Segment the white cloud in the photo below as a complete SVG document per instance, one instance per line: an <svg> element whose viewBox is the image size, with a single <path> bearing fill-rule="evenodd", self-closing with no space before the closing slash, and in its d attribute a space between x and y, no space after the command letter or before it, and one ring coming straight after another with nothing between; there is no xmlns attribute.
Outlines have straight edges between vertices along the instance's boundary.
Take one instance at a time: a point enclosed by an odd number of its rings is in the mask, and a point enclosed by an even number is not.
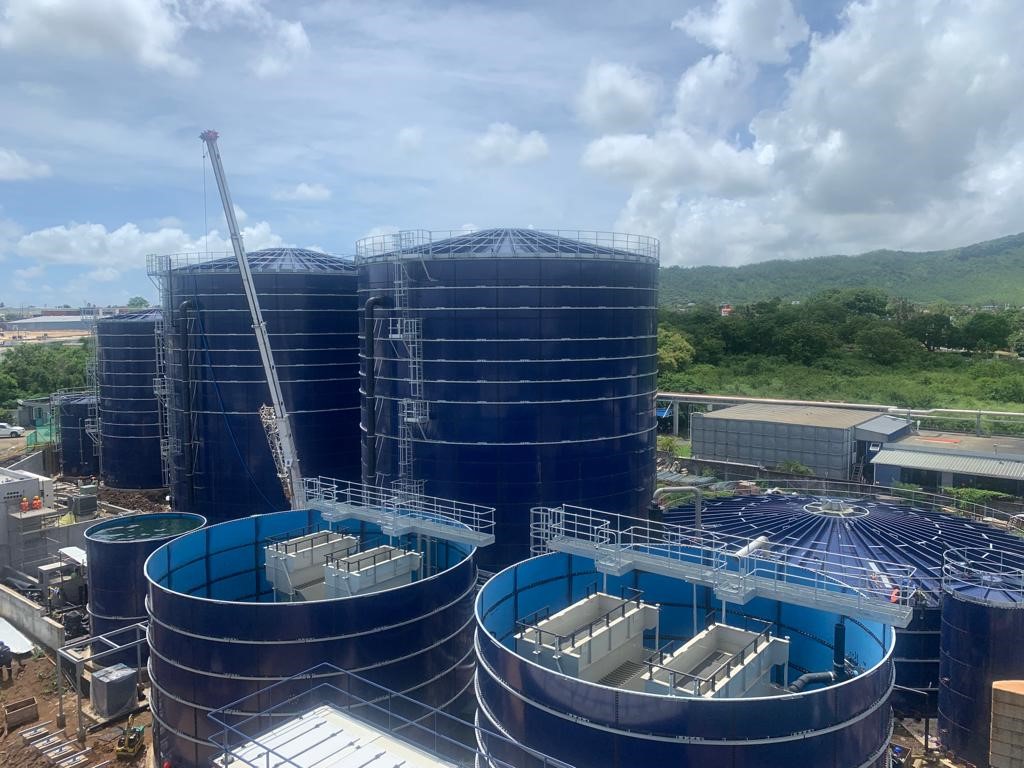
<svg viewBox="0 0 1024 768"><path fill-rule="evenodd" d="M28 160L15 151L0 147L0 181L10 181L25 180L50 176L52 171L47 164Z"/></svg>
<svg viewBox="0 0 1024 768"><path fill-rule="evenodd" d="M301 182L294 187L280 191L274 195L274 199L285 201L324 201L331 198L331 190L325 185L318 183L313 183Z"/></svg>
<svg viewBox="0 0 1024 768"><path fill-rule="evenodd" d="M41 265L38 264L33 266L14 270L14 274L17 278L26 279L41 277L45 272L45 268Z"/></svg>
<svg viewBox="0 0 1024 768"><path fill-rule="evenodd" d="M772 103L757 105L751 84L765 75L754 61L777 63L798 34L776 35L782 42L744 55L736 49L745 37L726 24L689 16L688 32L701 34L720 51L689 67L681 79L674 110L651 135L602 137L589 145L581 158L585 167L628 183L630 194L617 226L661 237L664 263L729 263L863 251L884 247L924 250L987 239L1020 230L1019 212L1024 203L1024 106L1017 94L1024 92L1024 16L1009 6L936 4L926 0L875 0L848 6L835 33L812 38L805 64L788 73L782 92ZM725 19L736 6L726 0L715 7Z"/></svg>
<svg viewBox="0 0 1024 768"><path fill-rule="evenodd" d="M225 252L231 249L230 240L213 229L206 237L194 238L179 228L163 228L147 231L129 222L111 231L101 224L73 223L38 230L22 235L9 248L16 257L31 264L27 269L41 269L50 265L57 265L92 268L88 275L99 282L116 281L126 270L144 270L148 253L167 254L189 252ZM250 250L285 245L283 239L272 231L268 223L262 221L241 230L245 247Z"/></svg>
<svg viewBox="0 0 1024 768"><path fill-rule="evenodd" d="M424 136L424 132L422 128L418 126L406 126L399 130L396 136L395 143L400 152L410 152L420 148L422 144Z"/></svg>
<svg viewBox="0 0 1024 768"><path fill-rule="evenodd" d="M473 155L478 161L502 164L526 164L548 156L548 145L543 135L536 130L525 133L511 124L498 122L491 124L486 132L476 138L473 144Z"/></svg>
<svg viewBox="0 0 1024 768"><path fill-rule="evenodd" d="M251 62L252 71L260 78L269 78L285 74L310 53L311 45L302 23L279 18L268 10L263 0L186 0L187 15L195 26L205 31L219 31L236 25L257 34L264 40L263 48Z"/></svg>
<svg viewBox="0 0 1024 768"><path fill-rule="evenodd" d="M810 32L807 22L794 10L791 0L716 0L711 10L692 9L682 18L673 22L672 26L682 30L699 42L710 48L732 54L738 58L754 62L780 64L789 61L789 50L808 39Z"/></svg>
<svg viewBox="0 0 1024 768"><path fill-rule="evenodd" d="M0 48L23 52L94 58L114 53L130 57L146 68L165 71L178 75L195 75L196 65L176 50L188 22L178 11L176 4L159 0L46 0L8 0L0 16Z"/></svg>
<svg viewBox="0 0 1024 768"><path fill-rule="evenodd" d="M592 63L588 69L582 90L577 101L577 107L580 117L589 125L600 130L623 132L643 128L651 122L657 109L658 85L653 78L637 70L618 63Z"/></svg>

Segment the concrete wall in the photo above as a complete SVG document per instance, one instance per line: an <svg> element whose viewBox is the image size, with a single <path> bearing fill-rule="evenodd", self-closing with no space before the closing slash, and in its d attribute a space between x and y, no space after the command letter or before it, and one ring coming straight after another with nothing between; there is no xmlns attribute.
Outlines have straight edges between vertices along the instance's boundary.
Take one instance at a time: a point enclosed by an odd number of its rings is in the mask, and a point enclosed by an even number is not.
<svg viewBox="0 0 1024 768"><path fill-rule="evenodd" d="M63 626L44 615L44 609L8 587L0 585L0 615L33 640L51 649L57 649L65 644L65 635Z"/></svg>
<svg viewBox="0 0 1024 768"><path fill-rule="evenodd" d="M12 470L20 470L30 472L39 475L43 475L47 474L44 460L44 452L40 450L29 454L16 462L8 466L7 469Z"/></svg>
<svg viewBox="0 0 1024 768"><path fill-rule="evenodd" d="M989 761L991 768L1017 768L1024 765L1024 681L995 681L992 690L992 712Z"/></svg>

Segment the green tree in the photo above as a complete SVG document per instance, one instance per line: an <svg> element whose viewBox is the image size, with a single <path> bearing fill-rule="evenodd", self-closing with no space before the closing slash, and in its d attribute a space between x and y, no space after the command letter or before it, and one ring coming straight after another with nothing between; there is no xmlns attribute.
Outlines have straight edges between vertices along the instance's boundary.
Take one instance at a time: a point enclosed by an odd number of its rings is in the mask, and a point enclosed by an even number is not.
<svg viewBox="0 0 1024 768"><path fill-rule="evenodd" d="M905 334L921 342L929 351L933 351L940 347L952 347L956 336L956 331L949 316L935 313L922 313L913 316L900 326Z"/></svg>
<svg viewBox="0 0 1024 768"><path fill-rule="evenodd" d="M694 360L695 350L684 334L666 325L660 325L658 333L658 362L659 372L666 374L676 373L684 368Z"/></svg>
<svg viewBox="0 0 1024 768"><path fill-rule="evenodd" d="M971 317L961 330L964 345L969 349L981 351L989 351L1005 348L1011 331L1010 319L1003 313L978 312Z"/></svg>
<svg viewBox="0 0 1024 768"><path fill-rule="evenodd" d="M150 306L148 300L143 297L139 296L133 296L127 301L127 306L133 308L146 308Z"/></svg>
<svg viewBox="0 0 1024 768"><path fill-rule="evenodd" d="M856 347L860 354L867 359L885 365L890 365L912 359L916 357L919 347L914 341L906 336L897 328L891 325L879 322L867 326L858 333L855 340Z"/></svg>

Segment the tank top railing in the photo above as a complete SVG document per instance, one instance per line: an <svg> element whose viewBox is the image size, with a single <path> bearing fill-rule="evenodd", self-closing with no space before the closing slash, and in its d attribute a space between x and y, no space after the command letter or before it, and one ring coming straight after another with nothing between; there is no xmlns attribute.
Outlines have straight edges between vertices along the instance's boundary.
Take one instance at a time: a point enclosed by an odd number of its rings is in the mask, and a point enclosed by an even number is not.
<svg viewBox="0 0 1024 768"><path fill-rule="evenodd" d="M1024 609L1024 557L1018 554L980 547L948 549L943 556L942 579L943 590L953 594L966 601L1009 608Z"/></svg>
<svg viewBox="0 0 1024 768"><path fill-rule="evenodd" d="M380 525L385 535L398 536L410 533L419 533L478 546L486 546L494 542L494 508L444 499L393 489L321 477L303 479L303 491L306 504L319 510L325 520L332 521L353 518Z"/></svg>
<svg viewBox="0 0 1024 768"><path fill-rule="evenodd" d="M533 512L534 519L544 518L533 530L534 536L545 536L548 551L560 551L593 559L599 572L620 576L634 569L665 574L710 587L723 601L741 604L759 596L905 627L913 615L914 567L859 556L822 552L809 553L806 549L667 523L661 523L567 505Z"/></svg>

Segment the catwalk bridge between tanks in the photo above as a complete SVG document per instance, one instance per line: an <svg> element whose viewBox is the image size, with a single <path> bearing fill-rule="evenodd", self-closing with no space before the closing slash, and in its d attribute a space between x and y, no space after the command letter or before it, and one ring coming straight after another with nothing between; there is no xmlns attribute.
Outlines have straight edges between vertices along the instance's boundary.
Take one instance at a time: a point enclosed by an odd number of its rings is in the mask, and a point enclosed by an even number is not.
<svg viewBox="0 0 1024 768"><path fill-rule="evenodd" d="M494 512L493 508L323 477L303 478L303 489L306 505L320 511L323 519L331 522L349 519L355 519L379 525L384 535L399 536L407 534L420 534L479 547L488 546L494 542Z"/></svg>
<svg viewBox="0 0 1024 768"><path fill-rule="evenodd" d="M805 550L775 544L761 551L767 540L720 534L699 528L650 521L567 505L555 508L539 507L531 511L532 552L555 551L593 559L598 571L617 577L636 569L710 587L724 603L744 604L757 596L905 628L913 618L913 567L854 555L836 555L826 551L809 558Z"/></svg>

